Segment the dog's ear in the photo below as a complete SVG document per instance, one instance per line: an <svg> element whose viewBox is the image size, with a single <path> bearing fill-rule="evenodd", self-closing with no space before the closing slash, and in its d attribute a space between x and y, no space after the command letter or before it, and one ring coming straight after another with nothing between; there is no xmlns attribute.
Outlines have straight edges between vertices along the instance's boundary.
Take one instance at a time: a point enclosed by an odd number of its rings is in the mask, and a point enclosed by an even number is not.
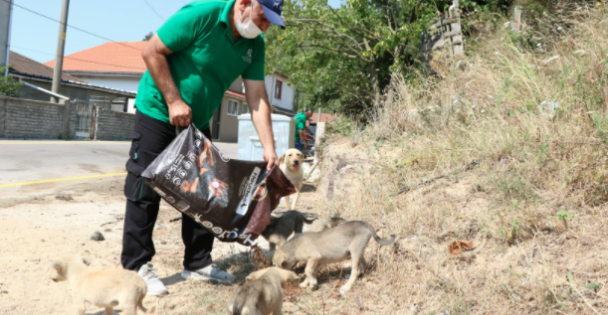
<svg viewBox="0 0 608 315"><path fill-rule="evenodd" d="M280 158L279 156L279 165L283 164L286 156L286 154L285 152L283 155L282 154Z"/></svg>
<svg viewBox="0 0 608 315"><path fill-rule="evenodd" d="M60 261L56 260L53 260L51 263L51 267L57 271L58 273L62 273L63 269L63 265Z"/></svg>
<svg viewBox="0 0 608 315"><path fill-rule="evenodd" d="M85 257L81 257L81 260L85 265L90 266L91 262L90 259L89 259Z"/></svg>

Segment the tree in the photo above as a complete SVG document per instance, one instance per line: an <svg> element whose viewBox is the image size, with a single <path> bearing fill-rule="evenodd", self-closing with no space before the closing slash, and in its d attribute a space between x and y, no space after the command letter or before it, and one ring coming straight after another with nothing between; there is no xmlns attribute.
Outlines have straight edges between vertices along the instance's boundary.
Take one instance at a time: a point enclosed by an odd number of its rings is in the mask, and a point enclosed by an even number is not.
<svg viewBox="0 0 608 315"><path fill-rule="evenodd" d="M336 9L329 6L326 0L300 0L300 1L285 3L283 10L287 28L284 32L276 28L267 34L268 60L270 66L290 75L301 88L311 95L309 101L328 103L343 111L349 111L355 114L363 111L372 104L378 102L382 91L389 82L391 73L413 64L418 55L420 33L424 30L429 20L433 18L438 10L436 3L443 4L449 1L369 0L347 0L346 5Z"/></svg>
<svg viewBox="0 0 608 315"><path fill-rule="evenodd" d="M143 41L149 41L154 34L153 32L148 32L150 33L146 34L142 40Z"/></svg>
<svg viewBox="0 0 608 315"><path fill-rule="evenodd" d="M446 12L453 0L347 0L341 8L333 8L328 5L327 0L297 0L284 3L283 14L286 24L286 29L272 28L266 33L268 71L278 70L289 75L292 80L307 97L300 102L304 107L317 107L321 104L326 108L357 116L363 114L374 104L378 104L382 93L387 87L394 72L408 73L409 69L420 67L420 40L422 32L428 29L431 20L441 12ZM485 10L495 11L508 5L511 0L460 0L460 9L468 14Z"/></svg>
<svg viewBox="0 0 608 315"><path fill-rule="evenodd" d="M5 71L7 67L0 67L0 95L11 97L20 97L21 93L19 89L24 83L18 81L10 74L4 76Z"/></svg>

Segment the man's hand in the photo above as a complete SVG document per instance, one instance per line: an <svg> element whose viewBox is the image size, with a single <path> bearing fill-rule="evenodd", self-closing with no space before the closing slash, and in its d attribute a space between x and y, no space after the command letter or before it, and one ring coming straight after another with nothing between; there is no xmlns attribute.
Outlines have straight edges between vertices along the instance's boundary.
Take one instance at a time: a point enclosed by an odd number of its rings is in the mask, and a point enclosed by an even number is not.
<svg viewBox="0 0 608 315"><path fill-rule="evenodd" d="M175 126L186 127L190 124L192 117L192 113L191 108L182 100L180 99L172 104L168 104L168 108L170 121L170 124Z"/></svg>
<svg viewBox="0 0 608 315"><path fill-rule="evenodd" d="M306 150L308 147L308 145L306 140L301 141L303 142L303 146Z"/></svg>
<svg viewBox="0 0 608 315"><path fill-rule="evenodd" d="M264 160L268 162L267 167L267 168L269 172L274 165L278 165L279 161L279 160L274 149L264 149L264 151L263 156Z"/></svg>
<svg viewBox="0 0 608 315"><path fill-rule="evenodd" d="M265 83L263 80L244 80L246 95L246 99L251 111L251 115L252 121L257 131L264 150L263 157L266 162L268 162L267 169L270 170L274 165L278 165L278 160L275 149L274 137L272 129L271 112L271 107L269 104L266 92Z"/></svg>

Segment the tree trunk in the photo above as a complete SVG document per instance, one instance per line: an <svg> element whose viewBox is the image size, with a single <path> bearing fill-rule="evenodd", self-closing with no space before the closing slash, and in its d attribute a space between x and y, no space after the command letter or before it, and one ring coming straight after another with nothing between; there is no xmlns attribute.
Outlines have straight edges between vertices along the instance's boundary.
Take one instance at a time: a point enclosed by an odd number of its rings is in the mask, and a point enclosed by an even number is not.
<svg viewBox="0 0 608 315"><path fill-rule="evenodd" d="M375 64L375 58L372 57L370 63L369 62L370 71L370 75L372 82L374 97L374 106L379 106L380 104L380 89L378 77L378 70Z"/></svg>

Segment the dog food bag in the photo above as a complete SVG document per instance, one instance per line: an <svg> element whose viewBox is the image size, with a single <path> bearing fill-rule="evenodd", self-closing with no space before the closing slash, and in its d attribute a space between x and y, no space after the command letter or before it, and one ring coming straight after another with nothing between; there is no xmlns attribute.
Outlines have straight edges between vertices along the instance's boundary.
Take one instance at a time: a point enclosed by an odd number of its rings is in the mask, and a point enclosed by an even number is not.
<svg viewBox="0 0 608 315"><path fill-rule="evenodd" d="M281 197L295 193L295 189L276 164L268 173L266 161L247 161L230 159L224 156L192 123L188 128L181 132L167 148L146 168L142 174L148 184L168 203L193 219L215 235L222 242L236 242L248 246L254 246L257 242L257 238L270 222L270 214L278 205Z"/></svg>

